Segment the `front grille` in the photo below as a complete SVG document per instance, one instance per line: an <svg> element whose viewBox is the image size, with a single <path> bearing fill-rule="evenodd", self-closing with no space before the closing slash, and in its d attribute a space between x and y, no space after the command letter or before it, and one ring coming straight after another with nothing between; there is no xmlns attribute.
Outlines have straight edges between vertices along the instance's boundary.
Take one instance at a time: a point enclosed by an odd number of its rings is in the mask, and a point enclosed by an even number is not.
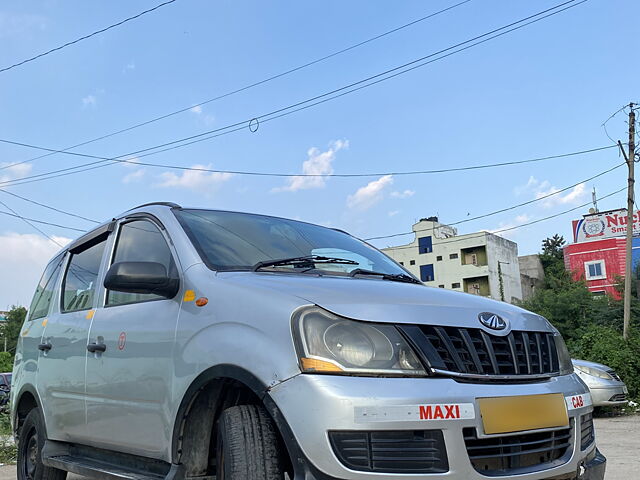
<svg viewBox="0 0 640 480"><path fill-rule="evenodd" d="M479 328L465 328L441 326L430 326L404 325L399 327L413 344L425 362L433 369L449 373L472 376L549 376L559 374L559 363L553 333L543 332L512 331L506 336L491 335Z"/></svg>
<svg viewBox="0 0 640 480"><path fill-rule="evenodd" d="M581 450L583 450L589 446L593 443L595 437L593 419L592 413L582 415L581 420Z"/></svg>
<svg viewBox="0 0 640 480"><path fill-rule="evenodd" d="M620 381L622 381L618 374L613 370L608 370L606 371L614 380L622 382Z"/></svg>
<svg viewBox="0 0 640 480"><path fill-rule="evenodd" d="M626 401L627 398L626 394L622 393L618 394L616 394L612 396L609 400L611 402L617 402Z"/></svg>
<svg viewBox="0 0 640 480"><path fill-rule="evenodd" d="M421 430L419 431L339 431L329 432L330 441L335 454L343 465L353 470L369 472L388 473L446 473L449 469L445 445L442 430Z"/></svg>
<svg viewBox="0 0 640 480"><path fill-rule="evenodd" d="M463 428L463 433L468 455L475 470L487 476L499 476L518 473L518 470L534 466L541 470L565 463L570 455L571 439L571 427L560 430L494 437L478 439L475 427Z"/></svg>

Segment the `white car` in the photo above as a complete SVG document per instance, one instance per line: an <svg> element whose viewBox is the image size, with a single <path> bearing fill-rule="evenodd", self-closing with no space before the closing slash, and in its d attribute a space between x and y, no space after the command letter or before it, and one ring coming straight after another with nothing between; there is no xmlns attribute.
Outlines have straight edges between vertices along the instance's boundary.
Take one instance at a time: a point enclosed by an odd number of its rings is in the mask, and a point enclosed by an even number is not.
<svg viewBox="0 0 640 480"><path fill-rule="evenodd" d="M621 406L626 404L628 400L628 389L624 383L614 370L605 365L584 360L572 359L575 373L584 381L589 388L594 406Z"/></svg>

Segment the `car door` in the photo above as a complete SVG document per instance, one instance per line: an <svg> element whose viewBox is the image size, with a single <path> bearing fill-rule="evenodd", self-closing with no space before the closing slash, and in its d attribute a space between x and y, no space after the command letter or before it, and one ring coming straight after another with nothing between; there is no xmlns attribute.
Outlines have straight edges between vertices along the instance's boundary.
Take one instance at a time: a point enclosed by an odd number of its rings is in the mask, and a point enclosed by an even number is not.
<svg viewBox="0 0 640 480"><path fill-rule="evenodd" d="M171 299L152 294L126 293L103 289L102 298L105 306L97 311L91 327L90 342L103 346L104 351L91 354L87 360L87 424L92 444L99 447L159 458L166 454L171 437L171 404L173 369L172 357L176 325L180 307L180 294ZM176 258L162 225L149 218L124 219L120 224L109 266L118 262L156 262L165 266L167 272L177 272Z"/></svg>
<svg viewBox="0 0 640 480"><path fill-rule="evenodd" d="M49 439L73 442L85 440L86 435L85 388L85 367L87 352L87 341L92 317L97 302L96 293L104 251L109 231L105 230L87 241L70 249L64 267L64 274L59 288L60 294L46 321L41 341L41 354L38 362L37 389L40 397Z"/></svg>

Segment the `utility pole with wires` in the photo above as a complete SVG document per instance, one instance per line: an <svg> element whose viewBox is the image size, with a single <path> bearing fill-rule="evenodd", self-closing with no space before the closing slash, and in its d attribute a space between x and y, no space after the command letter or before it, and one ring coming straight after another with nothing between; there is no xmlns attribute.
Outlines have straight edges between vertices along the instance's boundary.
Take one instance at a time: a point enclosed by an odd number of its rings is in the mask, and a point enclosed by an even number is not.
<svg viewBox="0 0 640 480"><path fill-rule="evenodd" d="M634 220L634 185L635 181L634 177L635 155L635 103L630 103L628 141L628 154L624 149L622 143L618 140L618 144L626 161L628 168L627 217L625 264L624 312L623 321L623 336L626 341L629 337L631 300L632 258L632 244Z"/></svg>

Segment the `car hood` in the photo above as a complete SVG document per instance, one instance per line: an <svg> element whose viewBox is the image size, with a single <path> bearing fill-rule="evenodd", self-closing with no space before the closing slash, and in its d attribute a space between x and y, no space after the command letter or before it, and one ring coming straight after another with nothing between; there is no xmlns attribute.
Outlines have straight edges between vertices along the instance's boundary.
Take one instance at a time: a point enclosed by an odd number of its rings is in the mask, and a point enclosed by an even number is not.
<svg viewBox="0 0 640 480"><path fill-rule="evenodd" d="M288 273L256 272L219 272L218 276L252 290L271 290L280 294L294 296L308 303L317 305L337 315L358 320L388 323L443 325L473 328L481 327L478 317L479 313L487 312L496 314L507 320L508 328L501 331L490 331L497 335L505 335L511 330L556 331L543 317L509 304L474 295L416 284L404 283L372 278L357 278Z"/></svg>

